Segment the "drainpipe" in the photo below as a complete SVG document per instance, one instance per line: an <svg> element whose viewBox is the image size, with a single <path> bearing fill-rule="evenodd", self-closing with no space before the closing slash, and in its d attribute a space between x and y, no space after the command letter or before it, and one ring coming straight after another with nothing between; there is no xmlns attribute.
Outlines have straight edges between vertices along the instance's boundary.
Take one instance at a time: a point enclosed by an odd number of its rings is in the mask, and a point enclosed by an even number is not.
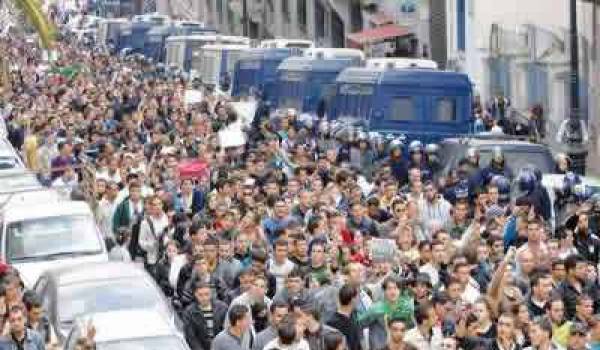
<svg viewBox="0 0 600 350"><path fill-rule="evenodd" d="M243 20L243 36L248 37L249 35L248 15L247 0L242 0L242 12Z"/></svg>

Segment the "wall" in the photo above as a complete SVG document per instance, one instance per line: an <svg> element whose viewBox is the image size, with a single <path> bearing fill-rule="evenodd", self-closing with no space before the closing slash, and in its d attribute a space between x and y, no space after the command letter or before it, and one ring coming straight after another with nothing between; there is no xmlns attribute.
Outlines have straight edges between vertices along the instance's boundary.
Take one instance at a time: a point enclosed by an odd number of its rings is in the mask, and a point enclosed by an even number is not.
<svg viewBox="0 0 600 350"><path fill-rule="evenodd" d="M448 49L450 58L462 60L459 68L469 74L484 99L488 98L485 87L489 78L486 76L485 61L489 54L488 50L491 27L494 22L505 28L516 28L520 25L531 24L551 31L562 36L569 27L569 21L568 10L569 0L551 0L551 6L548 0L505 0L500 4L494 0L467 0L467 17L466 26L467 36L465 53L461 53L456 50L456 25L455 6L456 0L448 0L448 32ZM579 3L578 8L579 33L591 43L592 37L592 17L591 4Z"/></svg>

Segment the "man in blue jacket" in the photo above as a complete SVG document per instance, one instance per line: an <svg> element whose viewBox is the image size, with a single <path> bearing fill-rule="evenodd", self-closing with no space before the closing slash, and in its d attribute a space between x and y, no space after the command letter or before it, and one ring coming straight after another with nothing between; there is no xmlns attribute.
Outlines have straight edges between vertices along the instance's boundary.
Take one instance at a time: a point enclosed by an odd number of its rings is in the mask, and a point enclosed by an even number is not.
<svg viewBox="0 0 600 350"><path fill-rule="evenodd" d="M26 317L25 310L20 306L13 306L10 310L8 319L10 326L10 330L9 334L0 338L0 349L13 350L23 349L24 350L45 350L45 345L43 340L39 333L26 327Z"/></svg>

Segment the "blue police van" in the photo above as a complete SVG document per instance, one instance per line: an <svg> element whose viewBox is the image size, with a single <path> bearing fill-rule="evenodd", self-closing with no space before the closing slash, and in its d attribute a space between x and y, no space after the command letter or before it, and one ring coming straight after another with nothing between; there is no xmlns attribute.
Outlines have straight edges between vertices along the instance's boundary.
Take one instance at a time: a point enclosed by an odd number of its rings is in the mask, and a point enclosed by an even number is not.
<svg viewBox="0 0 600 350"><path fill-rule="evenodd" d="M350 67L341 72L335 82L335 98L328 111L329 119L346 118L364 121L370 131L398 134L403 134L409 139L418 139L424 142L435 142L445 137L470 133L472 129L472 85L467 75L461 73L441 71L430 69L419 69L388 67Z"/></svg>
<svg viewBox="0 0 600 350"><path fill-rule="evenodd" d="M360 66L364 60L364 55L359 50L345 49L324 49L310 49L301 57L291 57L284 60L279 66L277 71L278 79L278 100L277 107L282 108L293 108L304 113L312 113L327 110L328 106L335 94L335 81L338 75L343 69L353 66Z"/></svg>
<svg viewBox="0 0 600 350"><path fill-rule="evenodd" d="M251 94L252 90L256 90L260 91L264 100L274 105L277 101L277 68L284 59L298 54L298 51L286 48L259 48L255 49L250 49L242 53L235 67L233 80L232 93L233 97L247 96Z"/></svg>

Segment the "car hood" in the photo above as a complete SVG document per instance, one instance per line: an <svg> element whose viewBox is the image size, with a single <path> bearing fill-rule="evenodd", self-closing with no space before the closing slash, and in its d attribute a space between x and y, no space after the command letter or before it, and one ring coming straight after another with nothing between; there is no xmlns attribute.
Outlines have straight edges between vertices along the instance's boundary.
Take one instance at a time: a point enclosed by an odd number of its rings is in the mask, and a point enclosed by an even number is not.
<svg viewBox="0 0 600 350"><path fill-rule="evenodd" d="M18 270L26 288L32 288L41 274L47 270L74 266L87 263L98 262L104 262L108 261L108 256L105 252L101 254L52 260L44 260L12 264Z"/></svg>

